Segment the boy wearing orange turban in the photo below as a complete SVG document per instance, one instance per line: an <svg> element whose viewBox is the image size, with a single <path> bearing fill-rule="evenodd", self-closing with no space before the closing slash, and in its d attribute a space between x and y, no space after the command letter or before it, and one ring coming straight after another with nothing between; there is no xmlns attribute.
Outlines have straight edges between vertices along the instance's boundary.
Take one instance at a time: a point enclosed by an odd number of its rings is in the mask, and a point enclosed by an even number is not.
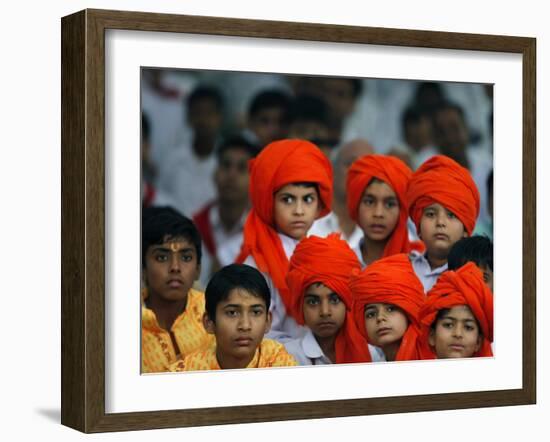
<svg viewBox="0 0 550 442"><path fill-rule="evenodd" d="M325 155L313 144L305 140L290 139L271 142L257 157L249 162L250 178L250 195L252 207L245 224L243 245L237 261L258 268L266 278L272 295L271 311L273 318L271 329L267 337L283 342L301 336L304 332L294 319L287 314L291 304L290 293L285 279L288 271L289 259L299 241L306 236L315 219L325 215L330 211L332 199L332 167Z"/></svg>
<svg viewBox="0 0 550 442"><path fill-rule="evenodd" d="M354 250L364 267L381 258L399 253L407 253L412 249L409 241L407 225L408 215L405 194L412 172L406 164L396 157L387 155L377 155L373 154L361 157L352 164L347 175L347 205L350 217L357 223L365 235L358 245Z"/></svg>
<svg viewBox="0 0 550 442"><path fill-rule="evenodd" d="M306 333L303 337L285 343L286 350L294 356L300 365L314 365L338 363L370 362L371 358L366 343L357 329L352 316L352 294L349 287L349 280L353 271L360 271L360 264L355 255L345 241L340 238L339 234L330 234L326 239L314 236L306 238L300 242L290 260L289 272L286 278L291 296L292 304L289 312L299 324L308 326Z"/></svg>
<svg viewBox="0 0 550 442"><path fill-rule="evenodd" d="M491 291L484 282L482 273L473 262L469 262L458 270L444 272L429 293L424 305L420 310L419 317L421 325L422 359L445 358L458 358L484 356L492 356L491 344L493 340L493 296Z"/></svg>
<svg viewBox="0 0 550 442"><path fill-rule="evenodd" d="M468 170L446 156L438 155L426 161L412 176L407 191L406 196L409 206L409 214L415 225L418 233L426 247L426 253L412 252L411 257L415 271L422 283L426 292L434 285L438 278L447 268L448 255L452 246L459 240L472 234L479 214L480 204L479 192Z"/></svg>
<svg viewBox="0 0 550 442"><path fill-rule="evenodd" d="M369 343L382 349L386 361L420 360L418 313L424 301L424 294L422 286L416 275L406 254L398 254L380 259L352 278L350 286L354 299L353 314L355 322L360 332Z"/></svg>

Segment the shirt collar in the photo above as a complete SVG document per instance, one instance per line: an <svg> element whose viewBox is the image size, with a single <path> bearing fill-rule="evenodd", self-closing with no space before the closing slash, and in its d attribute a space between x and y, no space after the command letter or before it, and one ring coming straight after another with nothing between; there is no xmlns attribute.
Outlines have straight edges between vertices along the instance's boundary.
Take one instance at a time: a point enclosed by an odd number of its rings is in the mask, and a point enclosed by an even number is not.
<svg viewBox="0 0 550 442"><path fill-rule="evenodd" d="M301 345L305 355L307 357L310 359L316 359L326 357L322 351L311 330L307 329L306 333L301 341Z"/></svg>

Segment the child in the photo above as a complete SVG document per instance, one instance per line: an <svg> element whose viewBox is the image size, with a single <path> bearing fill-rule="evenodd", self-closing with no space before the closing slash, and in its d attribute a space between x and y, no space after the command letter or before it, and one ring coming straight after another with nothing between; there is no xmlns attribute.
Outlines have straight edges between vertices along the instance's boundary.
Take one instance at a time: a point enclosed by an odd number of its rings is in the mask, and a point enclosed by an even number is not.
<svg viewBox="0 0 550 442"><path fill-rule="evenodd" d="M265 280L259 271L249 266L240 264L233 264L223 268L212 277L206 289L206 312L203 318L204 328L215 337L215 344L196 351L172 366L171 371L209 370L290 366L297 365L293 357L287 353L282 344L272 340L264 339L264 335L269 329L271 323L270 302L270 292Z"/></svg>
<svg viewBox="0 0 550 442"><path fill-rule="evenodd" d="M480 202L479 193L469 171L448 157L439 155L433 157L424 163L412 176L407 191L406 196L409 206L409 214L415 225L420 238L426 246L425 254L413 251L411 255L412 263L416 273L423 285L426 292L434 285L437 279L447 268L447 261L449 252L452 246L460 239L472 235L479 214Z"/></svg>
<svg viewBox="0 0 550 442"><path fill-rule="evenodd" d="M208 343L210 339L202 326L202 318L205 306L204 293L191 289L200 272L201 252L200 235L191 221L169 207L144 209L142 220L142 268L145 287L142 294L142 373L168 371L169 366L176 361L178 357L182 357Z"/></svg>
<svg viewBox="0 0 550 442"><path fill-rule="evenodd" d="M430 292L419 314L419 318L422 328L421 336L422 348L422 359L461 358L483 356L492 356L491 344L493 340L493 297L491 292L483 281L481 272L474 263L470 262L457 270L444 272Z"/></svg>
<svg viewBox="0 0 550 442"><path fill-rule="evenodd" d="M353 320L351 310L353 298L349 286L349 280L353 270L360 271L360 265L355 255L344 240L340 239L339 234L330 234L326 239L313 236L303 239L296 248L291 258L287 280L292 300L291 314L301 325L305 324L308 328L304 337L286 343L285 347L296 359L300 365L313 365L339 363L370 362L371 358L367 347Z"/></svg>
<svg viewBox="0 0 550 442"><path fill-rule="evenodd" d="M397 254L392 256L380 259L360 273L352 278L350 286L354 299L353 311L355 322L359 330L370 344L381 349L385 360L391 361L415 360L420 359L420 350L418 340L419 330L418 313L424 301L423 287L417 277L406 254Z"/></svg>
<svg viewBox="0 0 550 442"><path fill-rule="evenodd" d="M448 261L448 266L449 270L456 270L465 264L470 261L474 262L481 271L483 275L483 279L492 292L493 290L493 245L490 239L484 236L475 235L468 238L464 238L455 243L449 252Z"/></svg>
<svg viewBox="0 0 550 442"><path fill-rule="evenodd" d="M361 157L350 166L347 176L346 190L347 194L347 205L350 217L357 223L362 230L364 235L358 246L354 249L363 267L381 258L399 253L408 253L412 247L409 241L407 223L408 216L405 195L408 183L412 175L411 171L408 166L396 157L372 154Z"/></svg>
<svg viewBox="0 0 550 442"><path fill-rule="evenodd" d="M254 159L249 162L250 176L250 194L252 208L245 223L243 246L236 262L247 264L259 269L268 282L272 296L271 309L274 320L268 337L284 342L297 337L303 332L293 319L285 314L290 305L290 294L285 280L288 269L289 260L298 241L305 237L314 220L328 213L332 203L332 169L330 163L317 147L308 141L293 139L272 142Z"/></svg>
<svg viewBox="0 0 550 442"><path fill-rule="evenodd" d="M291 101L290 97L284 92L277 90L267 90L261 92L254 97L250 105L248 113L248 127L254 144L259 144L262 148L271 142L283 138L287 135L289 123L289 112Z"/></svg>

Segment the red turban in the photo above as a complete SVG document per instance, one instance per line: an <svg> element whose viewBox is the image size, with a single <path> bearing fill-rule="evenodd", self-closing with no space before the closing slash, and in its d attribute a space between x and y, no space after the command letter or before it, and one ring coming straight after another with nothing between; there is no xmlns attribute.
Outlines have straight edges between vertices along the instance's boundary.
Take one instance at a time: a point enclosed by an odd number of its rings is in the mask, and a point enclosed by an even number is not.
<svg viewBox="0 0 550 442"><path fill-rule="evenodd" d="M367 304L382 303L395 305L404 311L409 321L408 327L402 339L401 344L396 356L396 361L421 359L418 344L419 326L418 313L425 299L423 287L415 273L409 259L406 254L398 254L389 257L383 258L366 267L364 271L352 278L350 286L354 297L353 313L356 325L365 338L368 339L365 323L364 311Z"/></svg>
<svg viewBox="0 0 550 442"><path fill-rule="evenodd" d="M399 218L394 230L388 239L382 256L384 257L400 253L407 253L412 249L409 241L407 225L408 214L407 210L408 206L405 197L406 191L412 172L405 163L396 157L372 154L361 157L350 166L347 176L346 192L347 196L347 205L350 217L357 223L359 206L365 189L374 177L389 185L396 194L399 204Z"/></svg>
<svg viewBox="0 0 550 442"><path fill-rule="evenodd" d="M461 305L467 305L477 320L483 335L483 342L479 351L473 356L492 356L491 343L493 339L493 296L491 291L484 282L482 273L473 262L469 262L455 271L447 271L442 274L432 289L428 292L426 301L419 314L419 320L421 324L422 358L427 359L437 358L434 352L428 345L428 338L431 327L439 311Z"/></svg>
<svg viewBox="0 0 550 442"><path fill-rule="evenodd" d="M435 203L439 203L458 217L470 236L473 232L480 209L480 198L478 190L469 171L450 158L442 155L436 155L423 163L413 175L410 181L406 195L409 206L409 213L416 226L418 232L420 232L420 220L424 210L428 206Z"/></svg>
<svg viewBox="0 0 550 442"><path fill-rule="evenodd" d="M320 216L324 216L331 211L333 174L331 164L323 153L313 144L304 140L290 139L272 142L265 147L256 158L249 161L250 182L249 189L252 206L244 226L244 236L241 251L235 262L242 263L248 256L252 255L259 270L268 274L279 291L285 305L289 310L289 294L285 279L288 268L288 261L274 224L274 193L287 184L308 182L317 184L322 205Z"/></svg>
<svg viewBox="0 0 550 442"><path fill-rule="evenodd" d="M358 331L353 320L352 311L353 300L351 291L349 287L349 281L353 270L360 271L361 266L355 254L344 240L340 239L340 235L335 233L323 238L313 236L302 240L297 246L290 260L289 272L286 278L291 295L292 304L289 312L299 324L304 325L303 302L306 289L313 283L319 282L333 290L343 301L346 307L346 314L345 321L335 341L336 363L370 362L371 358L366 341Z"/></svg>

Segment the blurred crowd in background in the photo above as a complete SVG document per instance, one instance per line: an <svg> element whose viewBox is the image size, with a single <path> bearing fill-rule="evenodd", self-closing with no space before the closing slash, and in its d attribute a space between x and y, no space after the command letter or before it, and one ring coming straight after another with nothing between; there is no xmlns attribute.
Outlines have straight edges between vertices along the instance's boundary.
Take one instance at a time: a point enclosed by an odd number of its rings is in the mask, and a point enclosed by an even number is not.
<svg viewBox="0 0 550 442"><path fill-rule="evenodd" d="M171 206L194 221L202 236L204 253L201 280L203 286L214 271L234 261L242 242L242 230L249 208L247 162L271 141L286 138L299 138L313 141L330 159L334 167L334 205L332 218L317 220L309 234L322 234L334 219L340 220L335 230L341 231L352 247L361 235L345 216L345 174L352 162L360 156L371 153L396 155L414 170L427 159L436 154L448 155L470 171L481 195L481 209L475 232L492 238L493 86L485 84L311 76L210 71L143 69L141 82L142 136L142 206Z"/></svg>

